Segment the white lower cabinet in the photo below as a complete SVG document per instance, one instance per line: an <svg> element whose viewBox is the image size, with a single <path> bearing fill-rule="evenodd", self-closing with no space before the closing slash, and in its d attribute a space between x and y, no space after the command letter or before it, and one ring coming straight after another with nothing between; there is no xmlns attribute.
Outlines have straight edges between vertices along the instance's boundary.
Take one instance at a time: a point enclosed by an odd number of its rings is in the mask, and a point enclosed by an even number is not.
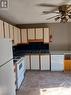
<svg viewBox="0 0 71 95"><path fill-rule="evenodd" d="M41 68L41 70L50 70L50 58L49 57L51 56L47 55L40 55Z"/></svg>
<svg viewBox="0 0 71 95"><path fill-rule="evenodd" d="M30 68L30 60L29 56L31 55L25 55L24 59L25 63L26 70L29 70Z"/></svg>
<svg viewBox="0 0 71 95"><path fill-rule="evenodd" d="M32 54L30 55L25 55L24 60L26 67L27 70L31 70L29 69L34 70L45 70L58 71L64 71L64 55L60 55L56 54L52 55L54 54L48 55L50 54L39 54L41 55L37 54ZM50 57L51 55L51 59Z"/></svg>
<svg viewBox="0 0 71 95"><path fill-rule="evenodd" d="M31 55L31 70L39 70L39 55Z"/></svg>
<svg viewBox="0 0 71 95"><path fill-rule="evenodd" d="M64 71L64 55L51 55L51 71Z"/></svg>

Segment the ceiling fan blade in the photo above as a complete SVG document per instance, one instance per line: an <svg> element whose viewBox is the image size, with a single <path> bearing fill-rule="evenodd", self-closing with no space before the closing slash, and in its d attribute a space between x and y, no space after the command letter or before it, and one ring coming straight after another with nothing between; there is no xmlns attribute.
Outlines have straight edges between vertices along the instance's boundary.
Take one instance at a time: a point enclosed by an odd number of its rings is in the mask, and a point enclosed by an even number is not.
<svg viewBox="0 0 71 95"><path fill-rule="evenodd" d="M59 15L55 15L57 16L52 16L52 17L45 19L48 20L49 20L58 16L61 16Z"/></svg>
<svg viewBox="0 0 71 95"><path fill-rule="evenodd" d="M68 15L69 19L71 19L71 15Z"/></svg>
<svg viewBox="0 0 71 95"><path fill-rule="evenodd" d="M69 10L68 15L71 15L71 11L70 12Z"/></svg>
<svg viewBox="0 0 71 95"><path fill-rule="evenodd" d="M68 5L67 10L68 13L71 12L71 5Z"/></svg>
<svg viewBox="0 0 71 95"><path fill-rule="evenodd" d="M39 3L41 4L37 4L38 6L45 7L59 7L56 5L43 3Z"/></svg>
<svg viewBox="0 0 71 95"><path fill-rule="evenodd" d="M60 17L56 17L55 20L56 22L59 18L60 20Z"/></svg>
<svg viewBox="0 0 71 95"><path fill-rule="evenodd" d="M43 11L43 14L47 14L52 13L61 14L59 12L49 11Z"/></svg>

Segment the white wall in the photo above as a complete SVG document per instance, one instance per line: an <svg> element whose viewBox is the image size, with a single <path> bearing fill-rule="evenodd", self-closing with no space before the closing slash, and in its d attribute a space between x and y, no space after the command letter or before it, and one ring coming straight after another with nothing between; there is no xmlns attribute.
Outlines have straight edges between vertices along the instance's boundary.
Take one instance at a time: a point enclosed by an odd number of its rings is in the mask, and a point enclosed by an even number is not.
<svg viewBox="0 0 71 95"><path fill-rule="evenodd" d="M52 42L50 44L50 50L67 50L71 49L71 44L70 46L71 42L71 23L65 23L67 24L63 23L55 23L51 24L48 24L48 25L50 29L50 33L52 36Z"/></svg>
<svg viewBox="0 0 71 95"><path fill-rule="evenodd" d="M68 25L68 33L69 45L69 50L71 50L71 23L69 24Z"/></svg>

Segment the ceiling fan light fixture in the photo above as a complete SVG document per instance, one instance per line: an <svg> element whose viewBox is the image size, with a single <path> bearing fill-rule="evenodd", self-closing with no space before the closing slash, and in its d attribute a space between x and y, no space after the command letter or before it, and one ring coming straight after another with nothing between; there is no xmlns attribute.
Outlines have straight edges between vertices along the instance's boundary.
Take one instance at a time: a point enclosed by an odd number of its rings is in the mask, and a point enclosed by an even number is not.
<svg viewBox="0 0 71 95"><path fill-rule="evenodd" d="M60 22L66 23L67 21L68 23L68 20L65 16L63 19L62 17Z"/></svg>
<svg viewBox="0 0 71 95"><path fill-rule="evenodd" d="M55 13L59 15L56 15L47 19L48 20L52 19L53 18L54 18L56 22L57 21L61 20L59 21L64 23L69 21L70 18L71 20L71 4L68 4L64 3L58 6L56 5L46 4L41 4L38 6L51 7L57 7L53 10L49 11L43 11L43 14L46 14Z"/></svg>
<svg viewBox="0 0 71 95"><path fill-rule="evenodd" d="M69 15L68 16L71 20L71 15Z"/></svg>
<svg viewBox="0 0 71 95"><path fill-rule="evenodd" d="M61 17L56 17L55 20L56 21Z"/></svg>

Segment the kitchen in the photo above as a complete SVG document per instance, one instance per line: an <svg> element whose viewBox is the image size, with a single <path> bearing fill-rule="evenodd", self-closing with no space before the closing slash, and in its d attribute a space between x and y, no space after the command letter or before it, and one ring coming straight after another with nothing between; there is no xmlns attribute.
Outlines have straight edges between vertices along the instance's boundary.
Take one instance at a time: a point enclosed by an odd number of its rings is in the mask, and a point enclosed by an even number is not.
<svg viewBox="0 0 71 95"><path fill-rule="evenodd" d="M62 78L68 78L70 79L71 66L71 36L70 38L71 32L71 22L65 23L53 23L55 22L49 23L45 22L41 23L40 20L36 24L36 21L33 22L33 18L32 20L31 18L32 22L29 23L30 18L27 23L27 20L22 23L22 19L20 24L19 18L18 21L14 18L15 20L10 19L10 14L8 19L5 13L9 12L8 10L0 10L1 15L0 24L0 62L1 60L0 65L0 77L0 95L16 95L16 91L17 93L17 95L30 95L34 93L36 94L37 91L35 92L36 89L33 91L28 90L32 87L31 90L34 88L37 88L38 83L37 80L40 81L40 85L43 84L43 85L47 83L47 82L49 87L46 85L44 87L40 86L39 88L45 88L54 87L50 83L49 85L51 78L50 80L50 76L52 79L51 83L53 84L54 83L53 80L56 81L58 80L54 80L54 75L60 81L60 76L61 74ZM6 64L7 63L13 63L7 66L7 72L2 70L5 68L3 68ZM47 95L47 94L44 94L45 92L47 93L47 91L40 89L40 91L44 93L42 94L38 93L37 95ZM5 82L5 78L7 74L8 77L6 79L7 82L10 81L9 86L6 85L9 84ZM68 82L70 82L69 84L65 84L65 85L69 85L71 83L71 81L69 80L64 80ZM60 85L65 82L61 79L62 80L60 84ZM24 87L25 89L26 87L26 91L24 91ZM46 80L44 79L48 79L46 83ZM11 2L9 3L13 3L13 4L15 3ZM28 87L26 86L28 83ZM17 6L15 7L14 5L15 9ZM7 73L8 71L9 75ZM46 78L44 76L45 74ZM33 86L37 86L35 87L33 87ZM8 89L5 88L9 87L8 88ZM48 94L49 95L51 95L52 94ZM11 69L12 71L9 70ZM5 89L4 91L2 90ZM23 89L23 92L20 91L22 91ZM62 94L65 95L67 94ZM11 78L10 76L11 74ZM53 79L52 77L53 75ZM31 86L29 85L33 85ZM4 15L5 14L5 17ZM49 83L48 81L49 80ZM71 85L70 86L71 88ZM29 91L29 94L28 92ZM22 94L23 93L25 94Z"/></svg>

